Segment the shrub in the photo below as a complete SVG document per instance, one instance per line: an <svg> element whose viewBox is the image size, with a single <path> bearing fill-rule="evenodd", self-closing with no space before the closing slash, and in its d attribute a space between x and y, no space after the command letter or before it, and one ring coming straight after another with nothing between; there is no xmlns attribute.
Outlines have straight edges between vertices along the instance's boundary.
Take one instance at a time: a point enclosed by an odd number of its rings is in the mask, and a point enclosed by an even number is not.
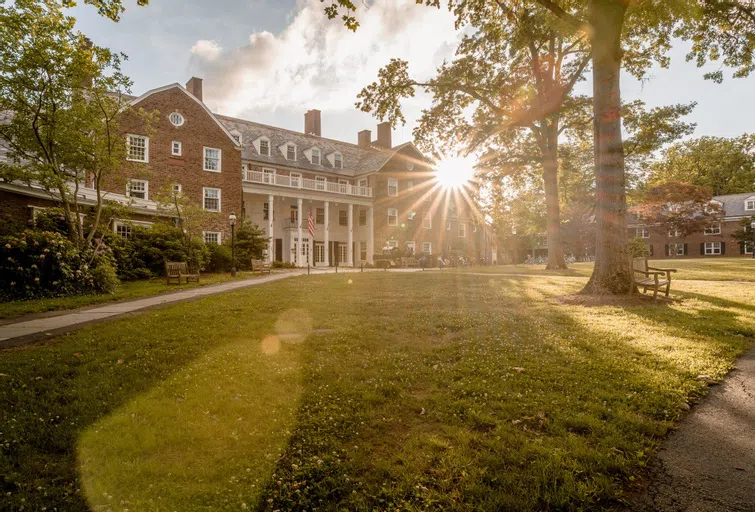
<svg viewBox="0 0 755 512"><path fill-rule="evenodd" d="M89 293L112 293L118 283L110 251L96 251L91 248L79 248L62 234L49 231L27 230L15 235L7 235L0 237L0 297L7 299L23 299L77 295Z"/></svg>
<svg viewBox="0 0 755 512"><path fill-rule="evenodd" d="M646 257L650 255L650 249L648 245L642 238L638 237L634 237L627 243L627 250L629 254L633 257Z"/></svg>
<svg viewBox="0 0 755 512"><path fill-rule="evenodd" d="M295 264L290 262L273 261L271 267L277 269L288 269L297 268Z"/></svg>
<svg viewBox="0 0 755 512"><path fill-rule="evenodd" d="M264 250L267 249L268 241L267 234L255 224L243 221L235 233L236 259L236 264L237 268L247 270L251 269L251 259L261 259ZM226 237L225 243L229 248L231 244L230 237Z"/></svg>
<svg viewBox="0 0 755 512"><path fill-rule="evenodd" d="M210 254L209 263L207 269L212 272L227 272L231 270L232 266L232 252L230 247L224 245L212 244L208 244L209 254Z"/></svg>

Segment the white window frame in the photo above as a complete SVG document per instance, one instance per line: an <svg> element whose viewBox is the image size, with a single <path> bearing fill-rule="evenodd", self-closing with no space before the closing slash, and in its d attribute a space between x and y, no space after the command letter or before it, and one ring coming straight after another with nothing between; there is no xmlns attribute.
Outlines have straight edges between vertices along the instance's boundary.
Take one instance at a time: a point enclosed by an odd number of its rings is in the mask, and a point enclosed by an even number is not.
<svg viewBox="0 0 755 512"><path fill-rule="evenodd" d="M669 245L670 251L668 251L672 254L667 254L667 256L681 256L685 255L684 248L684 243L672 243L670 244Z"/></svg>
<svg viewBox="0 0 755 512"><path fill-rule="evenodd" d="M358 180L358 187L364 188L368 187L368 179L366 178L362 178Z"/></svg>
<svg viewBox="0 0 755 512"><path fill-rule="evenodd" d="M136 162L145 163L149 163L149 137L141 135L131 134L127 134L127 153L126 160ZM131 157L131 149L132 139L143 139L145 143L144 148L144 159L139 159Z"/></svg>
<svg viewBox="0 0 755 512"><path fill-rule="evenodd" d="M388 178L387 183L387 192L388 196L392 196L394 197L398 195L398 180L393 178ZM392 188L394 189L394 193L391 193Z"/></svg>
<svg viewBox="0 0 755 512"><path fill-rule="evenodd" d="M677 238L681 236L681 232L677 229L675 230L669 230L668 235L668 237L673 238Z"/></svg>
<svg viewBox="0 0 755 512"><path fill-rule="evenodd" d="M315 189L319 191L325 191L327 188L327 178L322 176L316 176L315 179Z"/></svg>
<svg viewBox="0 0 755 512"><path fill-rule="evenodd" d="M149 180L142 180L134 179L127 182L126 193L126 197L133 197L136 199L140 199L149 200ZM137 197L131 195L131 189L133 183L140 183L144 184L144 198Z"/></svg>
<svg viewBox="0 0 755 512"><path fill-rule="evenodd" d="M263 137L259 139L258 144L258 153L262 156L270 156L271 146L270 141L271 140L265 137ZM267 144L267 151L265 152L262 151L262 142L266 142Z"/></svg>
<svg viewBox="0 0 755 512"><path fill-rule="evenodd" d="M363 240L359 242L360 260L361 261L367 261L368 257L367 252L367 242Z"/></svg>
<svg viewBox="0 0 755 512"><path fill-rule="evenodd" d="M168 119L171 124L177 127L179 127L183 125L185 121L185 119L183 115L178 112L173 111L170 115L169 113ZM174 123L174 116L175 116L179 117L178 118Z"/></svg>
<svg viewBox="0 0 755 512"><path fill-rule="evenodd" d="M431 212L423 212L422 225L423 228L428 230L432 229L432 217Z"/></svg>
<svg viewBox="0 0 755 512"><path fill-rule="evenodd" d="M275 184L275 182L276 170L271 168L264 168L262 169L263 177L263 183L270 184Z"/></svg>
<svg viewBox="0 0 755 512"><path fill-rule="evenodd" d="M297 172L291 172L289 177L290 179L290 185L295 188L301 188L302 184L302 174Z"/></svg>
<svg viewBox="0 0 755 512"><path fill-rule="evenodd" d="M288 160L296 161L297 159L297 148L295 144L291 143L286 143L284 147L285 147L286 151L285 158ZM289 149L293 147L293 159L289 158Z"/></svg>
<svg viewBox="0 0 755 512"><path fill-rule="evenodd" d="M745 241L743 249L744 249L744 254L752 255L753 253L753 242L749 242Z"/></svg>
<svg viewBox="0 0 755 512"><path fill-rule="evenodd" d="M721 242L704 242L704 255L721 255Z"/></svg>
<svg viewBox="0 0 755 512"><path fill-rule="evenodd" d="M209 172L215 172L220 173L222 170L222 150L218 148L210 147L203 146L203 170ZM207 164L208 160L207 152L208 150L213 151L218 151L217 164L217 169L212 169L208 168Z"/></svg>
<svg viewBox="0 0 755 512"><path fill-rule="evenodd" d="M720 235L721 233L721 224L719 223L704 228L704 235Z"/></svg>
<svg viewBox="0 0 755 512"><path fill-rule="evenodd" d="M336 152L335 154L334 152L334 163L333 165L335 169L343 169L343 156L340 152Z"/></svg>
<svg viewBox="0 0 755 512"><path fill-rule="evenodd" d="M406 243L405 244L407 249L411 249L412 253L415 254L416 254L416 243L413 241L406 241Z"/></svg>
<svg viewBox="0 0 755 512"><path fill-rule="evenodd" d="M173 140L171 144L171 155L174 156L182 156L182 142L180 141Z"/></svg>
<svg viewBox="0 0 755 512"><path fill-rule="evenodd" d="M153 223L151 222L130 220L114 219L113 222L113 233L117 235L118 234L118 227L129 227L129 233L123 238L127 238L130 234L130 228L135 225L139 226L148 227L152 227Z"/></svg>
<svg viewBox="0 0 755 512"><path fill-rule="evenodd" d="M432 243L430 242L423 242L423 253L426 254L432 254Z"/></svg>
<svg viewBox="0 0 755 512"><path fill-rule="evenodd" d="M216 243L217 245L221 245L222 243L222 232L218 231L203 231L203 241L205 244ZM213 241L209 242L207 241L207 237L208 233L210 235L217 235L217 241L215 242Z"/></svg>
<svg viewBox="0 0 755 512"><path fill-rule="evenodd" d="M394 248L398 248L399 246L399 241L397 240L389 240L386 242L386 246L392 249Z"/></svg>
<svg viewBox="0 0 755 512"><path fill-rule="evenodd" d="M180 195L182 192L182 185L178 183L174 183L173 185L172 183L172 190L174 194Z"/></svg>
<svg viewBox="0 0 755 512"><path fill-rule="evenodd" d="M458 237L462 238L466 238L466 224L460 222L458 225Z"/></svg>
<svg viewBox="0 0 755 512"><path fill-rule="evenodd" d="M346 179L338 179L339 188L339 192L343 194L347 194L348 193L348 189L349 181Z"/></svg>
<svg viewBox="0 0 755 512"><path fill-rule="evenodd" d="M388 226L398 226L398 209L396 208L388 208L387 211L387 222ZM391 221L392 217L393 219L393 224Z"/></svg>
<svg viewBox="0 0 755 512"><path fill-rule="evenodd" d="M211 212L221 212L222 208L222 204L221 200L222 196L222 191L220 188L212 187L203 187L203 195L202 200L203 210ZM217 190L218 194L217 196L218 206L217 210L211 209L206 208L207 190ZM209 199L214 199L213 197Z"/></svg>
<svg viewBox="0 0 755 512"><path fill-rule="evenodd" d="M745 200L745 211L750 211L755 210L755 199L749 199Z"/></svg>
<svg viewBox="0 0 755 512"><path fill-rule="evenodd" d="M311 151L311 163L314 165L321 165L322 161L322 156L321 151L317 148L313 148ZM315 163L315 159L317 160Z"/></svg>
<svg viewBox="0 0 755 512"><path fill-rule="evenodd" d="M641 238L645 239L649 239L650 237L650 230L647 228L643 228L639 227L635 229L635 236Z"/></svg>

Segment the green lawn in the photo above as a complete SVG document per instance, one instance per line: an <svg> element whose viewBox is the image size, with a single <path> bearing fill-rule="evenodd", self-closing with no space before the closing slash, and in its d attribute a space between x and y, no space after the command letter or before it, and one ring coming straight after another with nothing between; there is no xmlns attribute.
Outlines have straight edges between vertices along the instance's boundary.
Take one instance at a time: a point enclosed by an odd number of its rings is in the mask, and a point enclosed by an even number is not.
<svg viewBox="0 0 755 512"><path fill-rule="evenodd" d="M722 283L680 282L674 295L684 301L665 305L639 302L581 306L560 297L578 290L585 280L558 276L528 277L428 272L411 274L376 273L305 276L191 302L84 328L51 344L0 352L0 474L5 475L0 508L12 510L199 510L597 510L615 508L643 476L646 461L689 404L705 393L700 373L720 379L755 337L755 289Z"/></svg>
<svg viewBox="0 0 755 512"><path fill-rule="evenodd" d="M651 260L650 266L678 269L678 272L672 275L673 280L747 281L755 283L755 259L742 257L720 258L709 258ZM459 270L463 272L541 275L556 275L589 277L592 271L593 263L575 263L569 265L569 269L556 271L546 270L543 265L506 265L483 267L472 267Z"/></svg>
<svg viewBox="0 0 755 512"><path fill-rule="evenodd" d="M222 274L201 274L200 283L181 284L181 286L167 285L165 278L158 278L147 280L127 282L120 283L117 290L111 294L85 295L72 297L50 298L20 301L0 302L0 319L10 319L19 317L24 315L72 309L115 301L135 299L197 286L204 286L232 280L230 273ZM238 272L236 279L248 278L252 276L252 272Z"/></svg>

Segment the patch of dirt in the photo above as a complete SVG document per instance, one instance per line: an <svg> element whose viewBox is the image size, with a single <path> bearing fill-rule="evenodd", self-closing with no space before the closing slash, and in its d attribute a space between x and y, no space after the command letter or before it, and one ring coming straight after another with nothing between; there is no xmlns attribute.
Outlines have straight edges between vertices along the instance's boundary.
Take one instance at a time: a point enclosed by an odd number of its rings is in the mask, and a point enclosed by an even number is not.
<svg viewBox="0 0 755 512"><path fill-rule="evenodd" d="M651 306L666 307L675 300L659 297L655 301L651 295L596 295L568 294L564 295L555 296L554 299L563 304L590 307L612 306L621 307Z"/></svg>

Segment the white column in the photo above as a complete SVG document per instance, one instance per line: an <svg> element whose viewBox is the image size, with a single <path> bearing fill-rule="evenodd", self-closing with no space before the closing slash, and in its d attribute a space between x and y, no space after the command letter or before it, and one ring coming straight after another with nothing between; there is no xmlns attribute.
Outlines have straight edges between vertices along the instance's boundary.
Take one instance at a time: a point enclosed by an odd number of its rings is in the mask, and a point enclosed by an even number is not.
<svg viewBox="0 0 755 512"><path fill-rule="evenodd" d="M368 234L367 251L367 255L368 263L373 264L374 244L374 230L373 211L374 207L370 206L367 212L367 224Z"/></svg>
<svg viewBox="0 0 755 512"><path fill-rule="evenodd" d="M353 266L354 261L353 254L353 204L348 204L347 214L348 212L347 221L348 219L347 226L348 231L347 262L347 266Z"/></svg>
<svg viewBox="0 0 755 512"><path fill-rule="evenodd" d="M274 236L274 196L269 194L268 199L268 235L269 239L268 256L269 261L271 264L274 260L275 241Z"/></svg>
<svg viewBox="0 0 755 512"><path fill-rule="evenodd" d="M328 266L329 264L329 205L329 201L325 201L324 204L324 255L325 265Z"/></svg>
<svg viewBox="0 0 755 512"><path fill-rule="evenodd" d="M302 198L297 198L298 234L298 238L296 254L296 265L300 267L303 265L301 256L303 244L302 224L303 220L303 202Z"/></svg>

